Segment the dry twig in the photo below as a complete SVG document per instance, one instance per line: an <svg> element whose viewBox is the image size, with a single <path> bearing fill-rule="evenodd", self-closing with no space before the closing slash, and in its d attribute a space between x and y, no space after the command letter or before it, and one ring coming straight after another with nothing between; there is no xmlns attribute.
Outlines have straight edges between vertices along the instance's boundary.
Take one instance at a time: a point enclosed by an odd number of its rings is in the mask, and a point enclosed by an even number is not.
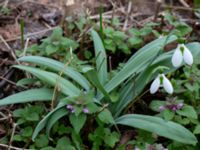
<svg viewBox="0 0 200 150"><path fill-rule="evenodd" d="M129 15L132 7L132 1L129 1L128 6L126 18L124 23L123 30L124 32L126 30L128 22Z"/></svg>
<svg viewBox="0 0 200 150"><path fill-rule="evenodd" d="M12 150L34 150L32 149L24 149L12 146L11 145L10 148ZM9 146L9 145L4 144L0 144L0 147L4 148L8 148Z"/></svg>
<svg viewBox="0 0 200 150"><path fill-rule="evenodd" d="M191 7L183 0L179 0L179 1L183 6L189 8L187 7Z"/></svg>
<svg viewBox="0 0 200 150"><path fill-rule="evenodd" d="M12 126L13 126L13 130L11 136L8 147L8 150L10 150L12 145L12 142L16 128L17 124L15 123L13 123Z"/></svg>
<svg viewBox="0 0 200 150"><path fill-rule="evenodd" d="M53 30L59 26L56 26L49 29L46 29L36 32L25 34L24 37L26 38L37 35L45 33L49 31ZM5 42L9 42L14 41L22 38L20 37L22 36L18 36L13 38L5 40L4 39ZM2 41L2 42L3 42L4 41ZM1 43L1 42L0 41L0 43Z"/></svg>
<svg viewBox="0 0 200 150"><path fill-rule="evenodd" d="M1 40L5 45L11 53L12 56L15 61L19 64L20 64L16 57L16 56L13 50L12 49L2 36L0 34L0 38Z"/></svg>

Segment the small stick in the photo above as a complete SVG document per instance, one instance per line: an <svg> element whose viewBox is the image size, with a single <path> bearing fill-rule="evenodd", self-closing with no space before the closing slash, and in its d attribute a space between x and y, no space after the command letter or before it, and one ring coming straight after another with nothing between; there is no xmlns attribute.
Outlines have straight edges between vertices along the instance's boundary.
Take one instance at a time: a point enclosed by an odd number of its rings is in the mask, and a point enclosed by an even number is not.
<svg viewBox="0 0 200 150"><path fill-rule="evenodd" d="M6 0L4 3L3 8L6 8L9 2L9 0Z"/></svg>
<svg viewBox="0 0 200 150"><path fill-rule="evenodd" d="M183 0L179 0L180 3L184 6L188 8L191 7Z"/></svg>
<svg viewBox="0 0 200 150"><path fill-rule="evenodd" d="M132 1L129 1L127 12L126 18L124 23L123 30L124 32L126 30L128 22L129 14L131 10L132 6Z"/></svg>
<svg viewBox="0 0 200 150"><path fill-rule="evenodd" d="M16 128L17 124L15 123L13 123L13 129L9 143L8 150L10 150L11 146L12 146L12 142Z"/></svg>
<svg viewBox="0 0 200 150"><path fill-rule="evenodd" d="M26 54L27 48L28 48L29 40L31 39L27 38L25 44L24 49L22 55L23 56L27 55Z"/></svg>
<svg viewBox="0 0 200 150"><path fill-rule="evenodd" d="M72 48L70 46L70 54L71 54L70 58L66 63L63 68L60 72L58 78L56 80L56 84L54 88L52 99L51 104L51 109L53 109L56 102L56 97L58 93L59 89L59 84L60 80L59 80L62 76L64 72L64 71L71 62L72 62L73 58Z"/></svg>
<svg viewBox="0 0 200 150"><path fill-rule="evenodd" d="M20 63L17 59L15 55L15 54L12 49L4 39L0 34L0 38L2 41L6 46L11 53L12 56L17 63L20 64Z"/></svg>
<svg viewBox="0 0 200 150"><path fill-rule="evenodd" d="M7 82L16 86L16 83L5 78L1 76L0 75L0 79L5 80Z"/></svg>
<svg viewBox="0 0 200 150"><path fill-rule="evenodd" d="M52 27L51 29L45 29L37 32L29 33L24 36L25 38L36 35L40 34L53 30L59 26L54 26L56 27ZM6 40L3 41L2 39L2 42L8 42L20 39L22 37L20 36ZM0 35L0 37L1 37L1 36ZM0 43L1 43L1 42L0 41Z"/></svg>
<svg viewBox="0 0 200 150"><path fill-rule="evenodd" d="M109 11L102 13L102 16L106 16L112 14L113 13L113 9L112 11ZM99 14L91 16L89 16L89 19L94 19L99 18ZM117 8L115 11L115 12L120 11L121 11L125 8L123 7L119 7L121 8Z"/></svg>
<svg viewBox="0 0 200 150"><path fill-rule="evenodd" d="M155 23L157 20L160 9L162 2L162 0L157 0L157 4L155 13L154 18Z"/></svg>
<svg viewBox="0 0 200 150"><path fill-rule="evenodd" d="M12 146L10 146L10 148L14 150L34 150L32 149L25 149L19 148ZM4 144L0 144L0 147L8 148L9 146L9 145Z"/></svg>

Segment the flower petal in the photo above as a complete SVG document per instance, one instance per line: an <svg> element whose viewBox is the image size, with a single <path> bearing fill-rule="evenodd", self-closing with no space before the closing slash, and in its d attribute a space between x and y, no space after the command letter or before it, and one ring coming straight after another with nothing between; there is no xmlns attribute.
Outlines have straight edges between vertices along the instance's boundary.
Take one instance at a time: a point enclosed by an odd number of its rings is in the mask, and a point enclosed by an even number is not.
<svg viewBox="0 0 200 150"><path fill-rule="evenodd" d="M172 57L172 63L174 67L179 67L181 64L183 60L183 58L182 54L180 50L180 47L178 46L175 51Z"/></svg>
<svg viewBox="0 0 200 150"><path fill-rule="evenodd" d="M184 47L183 58L186 64L191 65L193 64L193 57L189 49L185 46Z"/></svg>
<svg viewBox="0 0 200 150"><path fill-rule="evenodd" d="M150 93L153 94L157 92L160 86L160 80L159 75L152 83L150 87Z"/></svg>
<svg viewBox="0 0 200 150"><path fill-rule="evenodd" d="M166 78L164 74L162 75L163 77L163 86L164 88L167 93L172 94L173 92L173 87L170 81Z"/></svg>

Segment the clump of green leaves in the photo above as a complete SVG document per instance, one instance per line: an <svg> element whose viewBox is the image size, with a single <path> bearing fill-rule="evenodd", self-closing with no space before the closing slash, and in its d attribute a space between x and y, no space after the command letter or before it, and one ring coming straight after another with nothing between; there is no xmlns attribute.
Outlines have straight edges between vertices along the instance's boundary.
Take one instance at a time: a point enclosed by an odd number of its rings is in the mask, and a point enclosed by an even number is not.
<svg viewBox="0 0 200 150"><path fill-rule="evenodd" d="M90 149L95 150L100 150L101 148L101 147L105 149L106 149L110 148L108 149L114 148L114 147L119 140L120 136L119 133L118 133L114 131L113 132L108 128L102 127L104 126L99 126L99 127L95 129L94 133L90 133L89 136L89 140L92 141L93 145L92 143L92 148Z"/></svg>
<svg viewBox="0 0 200 150"><path fill-rule="evenodd" d="M24 108L21 108L17 109L14 111L13 112L13 116L16 118L18 118L16 123L19 125L26 123L26 121L35 122L39 121L41 116L44 111L44 106L42 105L29 105Z"/></svg>
<svg viewBox="0 0 200 150"><path fill-rule="evenodd" d="M152 101L150 105L150 108L155 111L160 112L159 116L160 116L167 120L173 120L180 123L181 124L186 125L194 121L192 120L197 119L197 113L194 108L194 107L191 106L183 103L183 101L179 100L172 99L174 100L172 100L170 99L166 101L162 101L156 100Z"/></svg>
<svg viewBox="0 0 200 150"><path fill-rule="evenodd" d="M45 108L43 104L42 106L41 104L39 105L27 105L26 107L17 109L14 112L13 110L13 115L14 119L16 119L17 128L18 128L21 130L15 134L13 138L13 142L17 142L25 145L27 143L32 143L31 141L31 137L33 133L34 129L34 126L36 126L37 122L40 120Z"/></svg>
<svg viewBox="0 0 200 150"><path fill-rule="evenodd" d="M11 13L11 9L10 9L7 7L0 7L0 14L6 15L10 15Z"/></svg>
<svg viewBox="0 0 200 150"><path fill-rule="evenodd" d="M192 30L192 28L186 23L181 21L173 15L168 11L166 11L164 17L167 21L168 23L167 27L169 28L167 29L168 28L164 29L163 33L164 32L168 32L169 34L169 32L174 34L179 37L182 38L186 35L190 33Z"/></svg>
<svg viewBox="0 0 200 150"><path fill-rule="evenodd" d="M31 46L31 48L28 48L27 52L33 54L35 54L43 56L49 56L60 57L65 58L67 53L70 51L70 47L73 50L77 49L79 45L76 41L70 39L63 36L63 32L61 28L59 27L58 27L54 29L53 32L50 37L43 39L41 44L40 45L36 45L36 44Z"/></svg>

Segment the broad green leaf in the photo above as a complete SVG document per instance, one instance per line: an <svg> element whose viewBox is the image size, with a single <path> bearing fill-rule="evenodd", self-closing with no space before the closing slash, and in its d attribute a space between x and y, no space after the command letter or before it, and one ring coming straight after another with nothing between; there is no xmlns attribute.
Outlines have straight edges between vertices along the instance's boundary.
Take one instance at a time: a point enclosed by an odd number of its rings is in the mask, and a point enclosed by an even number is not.
<svg viewBox="0 0 200 150"><path fill-rule="evenodd" d="M180 116L176 115L174 118L175 121L180 124L185 125L189 124L190 122L191 121L187 118L184 118Z"/></svg>
<svg viewBox="0 0 200 150"><path fill-rule="evenodd" d="M103 111L98 114L98 118L103 122L107 124L114 124L115 122L110 111L108 109L104 109Z"/></svg>
<svg viewBox="0 0 200 150"><path fill-rule="evenodd" d="M178 124L171 121L166 121L158 117L148 116L144 115L128 114L130 115L125 115L117 119L116 120L116 124L119 124L133 127L141 129L158 134L159 135L185 144L190 144L194 145L197 143L197 139L196 138L189 130L182 126Z"/></svg>
<svg viewBox="0 0 200 150"><path fill-rule="evenodd" d="M67 138L65 137L63 137L59 139L57 143L56 148L58 150L76 150L75 147L74 148L71 144L71 141Z"/></svg>
<svg viewBox="0 0 200 150"><path fill-rule="evenodd" d="M57 107L46 115L37 125L34 131L32 136L32 140L34 141L40 131L46 126L49 119L51 115L62 107L66 105L67 104L63 103L60 102Z"/></svg>
<svg viewBox="0 0 200 150"><path fill-rule="evenodd" d="M197 119L197 114L195 110L192 106L186 105L181 109L176 111L176 113L182 116L188 117L191 118Z"/></svg>
<svg viewBox="0 0 200 150"><path fill-rule="evenodd" d="M49 141L46 135L42 134L41 135L40 134L36 140L35 139L35 144L38 148L42 148L43 147L48 146L49 142Z"/></svg>
<svg viewBox="0 0 200 150"><path fill-rule="evenodd" d="M30 137L31 136L33 132L33 128L30 126L25 127L22 131L22 136L25 137Z"/></svg>
<svg viewBox="0 0 200 150"><path fill-rule="evenodd" d="M114 40L109 39L105 39L104 41L105 49L108 50L109 50L113 53L115 53L116 49L116 46L114 42L112 41Z"/></svg>
<svg viewBox="0 0 200 150"><path fill-rule="evenodd" d="M41 80L52 86L56 86L57 85L59 90L64 94L68 96L76 96L80 94L80 90L69 81L63 78L56 74L51 72L45 71L35 68L26 66L25 66L18 65L14 66L14 67L31 73L37 77Z"/></svg>
<svg viewBox="0 0 200 150"><path fill-rule="evenodd" d="M52 35L51 33L50 39L53 41L59 41L62 36L63 32L62 28L60 27L58 27L54 29Z"/></svg>
<svg viewBox="0 0 200 150"><path fill-rule="evenodd" d="M58 51L59 49L59 47L52 44L50 44L46 46L45 51L47 55L50 55Z"/></svg>
<svg viewBox="0 0 200 150"><path fill-rule="evenodd" d="M38 56L26 56L19 58L19 61L23 61L32 63L42 66L46 67L54 71L60 72L63 71L63 74L72 79L80 85L87 90L91 89L90 88L90 85L88 81L87 81L83 75L82 75L77 71L73 68L69 66L65 67L65 65L64 64L60 62L49 58Z"/></svg>
<svg viewBox="0 0 200 150"><path fill-rule="evenodd" d="M134 47L135 46L142 44L143 41L142 38L136 36L134 37L129 38L128 43L132 46Z"/></svg>
<svg viewBox="0 0 200 150"><path fill-rule="evenodd" d="M95 51L96 61L96 65L99 79L101 84L104 85L106 83L107 79L107 58L103 43L97 32L94 30L92 30L91 33L93 39Z"/></svg>
<svg viewBox="0 0 200 150"><path fill-rule="evenodd" d="M195 128L193 132L195 134L200 134L200 124L198 124Z"/></svg>
<svg viewBox="0 0 200 150"><path fill-rule="evenodd" d="M87 116L85 114L81 114L77 116L74 114L70 114L69 118L70 122L72 125L76 133L78 134L85 123L86 121Z"/></svg>
<svg viewBox="0 0 200 150"><path fill-rule="evenodd" d="M159 108L160 106L164 106L166 103L166 101L154 100L150 103L149 107L154 111L159 112L160 111Z"/></svg>
<svg viewBox="0 0 200 150"><path fill-rule="evenodd" d="M68 112L66 108L65 107L61 107L63 108L58 109L55 111L54 112L49 118L47 123L46 130L46 134L49 138L50 132L50 131L53 126L59 119L68 114Z"/></svg>
<svg viewBox="0 0 200 150"><path fill-rule="evenodd" d="M174 112L168 109L166 109L162 112L165 120L172 120L175 114Z"/></svg>
<svg viewBox="0 0 200 150"><path fill-rule="evenodd" d="M0 100L0 106L5 105L20 103L23 103L37 101L51 101L53 93L53 90L44 88L40 88L38 89L34 89L28 90L21 92L18 93L7 97Z"/></svg>
<svg viewBox="0 0 200 150"><path fill-rule="evenodd" d="M105 145L106 143L109 147L113 148L118 141L119 141L120 135L116 132L111 132L113 133L106 134L104 138Z"/></svg>
<svg viewBox="0 0 200 150"><path fill-rule="evenodd" d="M24 137L18 134L13 136L13 141L20 141L18 142L25 140L22 138Z"/></svg>

